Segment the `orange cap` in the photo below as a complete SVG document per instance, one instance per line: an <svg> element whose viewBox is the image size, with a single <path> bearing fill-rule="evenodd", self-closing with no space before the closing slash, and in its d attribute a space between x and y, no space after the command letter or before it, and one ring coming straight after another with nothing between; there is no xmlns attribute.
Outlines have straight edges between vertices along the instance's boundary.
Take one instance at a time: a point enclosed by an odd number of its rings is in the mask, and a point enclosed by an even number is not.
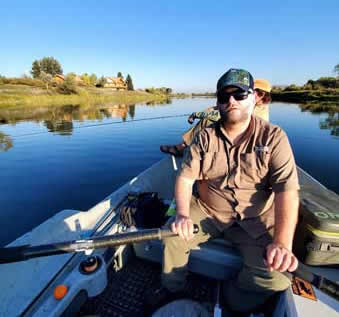
<svg viewBox="0 0 339 317"><path fill-rule="evenodd" d="M263 79L257 79L255 80L254 81L254 89L259 89L270 93L272 88L270 84L267 80Z"/></svg>
<svg viewBox="0 0 339 317"><path fill-rule="evenodd" d="M68 287L65 285L58 285L54 290L54 298L58 300L59 300L65 297L68 291Z"/></svg>

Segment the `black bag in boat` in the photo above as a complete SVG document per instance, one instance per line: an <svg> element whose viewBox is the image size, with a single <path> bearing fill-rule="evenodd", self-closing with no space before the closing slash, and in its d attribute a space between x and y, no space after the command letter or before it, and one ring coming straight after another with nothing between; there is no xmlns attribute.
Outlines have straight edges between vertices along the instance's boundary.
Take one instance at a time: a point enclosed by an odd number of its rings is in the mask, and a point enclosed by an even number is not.
<svg viewBox="0 0 339 317"><path fill-rule="evenodd" d="M132 194L128 194L127 200L125 204L120 207L120 218L123 223L128 227L133 226L140 228L158 228L162 226L166 222L166 218L165 214L168 207L162 200L158 198L158 193L154 192L146 192L144 193Z"/></svg>
<svg viewBox="0 0 339 317"><path fill-rule="evenodd" d="M325 188L314 180L307 179L303 180L300 178L301 182L299 220L294 239L294 252L301 261L309 265L318 265L339 266L339 196L335 193Z"/></svg>

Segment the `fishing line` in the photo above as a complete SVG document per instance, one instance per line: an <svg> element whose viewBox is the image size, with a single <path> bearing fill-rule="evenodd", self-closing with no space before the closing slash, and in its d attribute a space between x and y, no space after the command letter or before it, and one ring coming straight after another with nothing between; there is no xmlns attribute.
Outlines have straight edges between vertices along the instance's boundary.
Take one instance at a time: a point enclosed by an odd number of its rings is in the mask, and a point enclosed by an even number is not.
<svg viewBox="0 0 339 317"><path fill-rule="evenodd" d="M187 117L191 114L189 113L190 114L186 114L174 115L157 117L147 118L136 119L116 122L98 123L99 124L84 125L76 127L72 130L72 131L84 128L88 128L104 126L116 124L120 124L136 122L145 121L150 121L154 120L165 119L183 117ZM25 134L13 136L9 136L14 139L28 136L32 136L44 134L53 133L54 131L53 132L47 131L41 131L43 132L38 132ZM66 133L68 131L66 130L65 130ZM64 132L63 131L59 131L62 132Z"/></svg>

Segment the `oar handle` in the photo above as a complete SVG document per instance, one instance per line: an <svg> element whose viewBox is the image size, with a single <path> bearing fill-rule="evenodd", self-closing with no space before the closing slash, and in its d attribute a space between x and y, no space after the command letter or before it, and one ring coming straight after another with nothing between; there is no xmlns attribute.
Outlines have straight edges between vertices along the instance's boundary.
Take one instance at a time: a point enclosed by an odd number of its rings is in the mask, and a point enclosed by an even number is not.
<svg viewBox="0 0 339 317"><path fill-rule="evenodd" d="M28 260L28 259L38 257L69 253L110 247L153 240L160 240L171 237L178 236L169 229L146 229L144 230L136 231L132 232L115 234L111 235L80 240L69 241L35 246L26 245L15 247L0 248L0 264L10 263ZM199 230L197 225L194 225L194 233L197 233Z"/></svg>
<svg viewBox="0 0 339 317"><path fill-rule="evenodd" d="M9 263L27 260L27 258L25 255L25 250L30 246L28 245L24 245L22 246L16 247L0 248L0 264Z"/></svg>

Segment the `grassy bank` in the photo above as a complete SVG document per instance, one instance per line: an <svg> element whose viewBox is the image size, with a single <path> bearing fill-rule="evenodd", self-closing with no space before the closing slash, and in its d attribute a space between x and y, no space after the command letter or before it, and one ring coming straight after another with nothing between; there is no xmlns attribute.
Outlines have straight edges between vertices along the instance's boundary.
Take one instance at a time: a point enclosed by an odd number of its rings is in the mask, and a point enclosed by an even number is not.
<svg viewBox="0 0 339 317"><path fill-rule="evenodd" d="M306 104L310 104L323 103L329 105L339 105L339 89L322 89L320 90L306 90L284 91L277 91L273 90L272 93L271 92L273 101L281 101L294 102Z"/></svg>
<svg viewBox="0 0 339 317"><path fill-rule="evenodd" d="M109 104L113 105L118 104L132 104L153 101L160 101L166 99L167 95L152 94L141 91L115 91L106 88L84 87L80 89L78 94L66 95L58 94L51 90L47 91L45 88L39 87L34 87L23 85L13 85L7 84L5 85L0 85L0 108L21 107L31 107L75 105L88 105Z"/></svg>

